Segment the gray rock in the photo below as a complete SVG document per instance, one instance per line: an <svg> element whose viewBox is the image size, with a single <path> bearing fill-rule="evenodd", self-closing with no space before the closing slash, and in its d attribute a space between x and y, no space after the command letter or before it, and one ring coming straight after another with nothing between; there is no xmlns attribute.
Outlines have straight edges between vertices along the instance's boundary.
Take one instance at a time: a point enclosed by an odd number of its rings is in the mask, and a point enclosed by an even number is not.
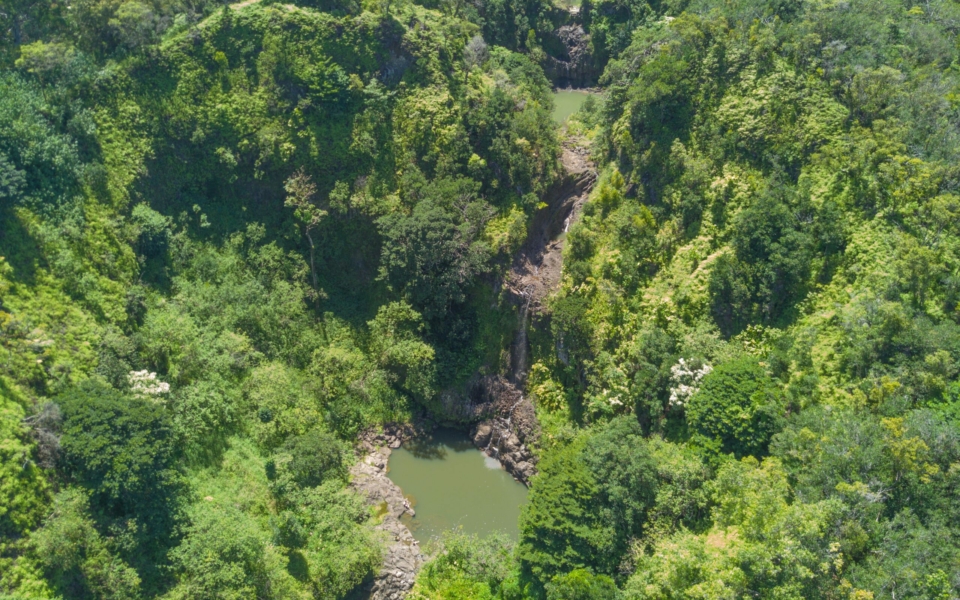
<svg viewBox="0 0 960 600"><path fill-rule="evenodd" d="M473 441L475 445L482 448L488 446L493 430L491 423L485 422L478 425L474 434L473 435Z"/></svg>
<svg viewBox="0 0 960 600"><path fill-rule="evenodd" d="M514 468L516 472L522 475L522 479L527 480L535 474L536 470L534 466L528 462L524 461L521 461L516 463Z"/></svg>
<svg viewBox="0 0 960 600"><path fill-rule="evenodd" d="M511 432L507 432L502 435L499 445L501 452L505 454L517 452L521 444L516 435Z"/></svg>
<svg viewBox="0 0 960 600"><path fill-rule="evenodd" d="M384 546L383 564L373 580L362 589L360 597L366 600L402 600L413 586L417 572L426 559L408 528L399 519L406 512L413 513L409 503L398 486L387 477L383 468L375 466L380 463L385 465L390 449L382 448L356 464L351 470L351 487L365 497L370 505L379 508L386 506L386 512L381 523L375 527L382 537Z"/></svg>
<svg viewBox="0 0 960 600"><path fill-rule="evenodd" d="M596 83L599 73L590 50L589 36L579 24L561 26L554 33L563 44L564 52L558 57L548 56L544 69L546 75L557 87L588 87Z"/></svg>

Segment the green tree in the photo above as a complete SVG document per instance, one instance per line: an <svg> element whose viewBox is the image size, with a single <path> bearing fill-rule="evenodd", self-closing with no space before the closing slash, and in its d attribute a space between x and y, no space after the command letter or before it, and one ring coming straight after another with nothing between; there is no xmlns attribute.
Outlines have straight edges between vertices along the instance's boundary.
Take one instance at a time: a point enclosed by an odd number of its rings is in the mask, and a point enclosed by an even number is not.
<svg viewBox="0 0 960 600"><path fill-rule="evenodd" d="M578 569L567 574L554 577L552 581L546 585L547 595L547 600L615 600L620 597L620 592L611 578L603 575L595 575L588 570Z"/></svg>
<svg viewBox="0 0 960 600"><path fill-rule="evenodd" d="M725 363L716 368L705 377L699 389L691 398L686 408L686 418L691 428L705 439L708 445L716 444L718 450L741 457L746 455L765 456L771 438L782 426L783 408L779 390L756 359L748 356Z"/></svg>
<svg viewBox="0 0 960 600"><path fill-rule="evenodd" d="M325 431L315 429L299 437L290 438L284 445L284 450L290 453L292 459L289 465L290 473L298 484L305 487L315 487L325 481L345 478L346 474L345 454L347 450L344 444Z"/></svg>
<svg viewBox="0 0 960 600"><path fill-rule="evenodd" d="M370 339L370 354L377 364L389 374L392 381L399 389L410 394L421 402L425 402L433 395L435 383L434 349L421 339L423 329L422 318L410 305L400 302L393 302L380 307L375 318L368 323Z"/></svg>
<svg viewBox="0 0 960 600"><path fill-rule="evenodd" d="M296 218L302 225L305 236L309 242L310 252L310 264L314 292L318 291L315 262L315 244L313 236L313 232L320 224L328 212L320 208L313 202L317 189L310 176L302 168L286 180L284 187L287 193L287 197L285 201L286 206L294 209L294 214Z"/></svg>
<svg viewBox="0 0 960 600"><path fill-rule="evenodd" d="M65 474L89 490L94 511L108 518L134 519L141 525L138 535L145 548L156 553L168 542L177 517L182 481L177 461L180 457L172 425L162 405L153 400L126 395L94 380L90 380L56 398L64 417L61 441L62 461Z"/></svg>
<svg viewBox="0 0 960 600"><path fill-rule="evenodd" d="M381 262L383 277L409 300L413 306L421 310L428 321L440 318L454 305L466 301L466 293L474 278L488 271L491 252L482 235L484 227L494 213L490 205L477 197L479 185L467 178L445 178L407 191L415 204L410 214L395 212L380 218L377 223L384 238Z"/></svg>
<svg viewBox="0 0 960 600"><path fill-rule="evenodd" d="M141 580L136 571L111 551L109 541L100 535L90 514L88 493L78 488L70 488L56 495L52 513L31 538L31 543L42 566L56 589L72 598L114 600L141 598Z"/></svg>
<svg viewBox="0 0 960 600"><path fill-rule="evenodd" d="M170 594L170 598L181 599L194 598L200 600L237 600L256 597L268 597L270 581L269 569L266 563L266 541L251 517L230 506L201 506L191 516L191 523L186 529L182 542L170 552L171 563L179 583Z"/></svg>
<svg viewBox="0 0 960 600"><path fill-rule="evenodd" d="M549 454L541 464L541 473L532 486L528 504L523 509L520 523L521 535L518 554L522 574L534 584L534 588L541 596L545 585L556 577L578 569L591 569L607 575L618 575L621 561L630 549L630 541L642 533L647 514L656 497L657 481L655 468L639 426L633 417L625 417L611 422L593 435L583 435L574 442Z"/></svg>

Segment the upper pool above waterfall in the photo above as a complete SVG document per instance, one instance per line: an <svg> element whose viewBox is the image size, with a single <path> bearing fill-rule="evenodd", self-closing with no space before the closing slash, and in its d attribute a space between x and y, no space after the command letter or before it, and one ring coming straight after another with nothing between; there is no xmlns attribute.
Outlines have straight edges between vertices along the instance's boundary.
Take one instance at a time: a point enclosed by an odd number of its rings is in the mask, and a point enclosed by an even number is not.
<svg viewBox="0 0 960 600"><path fill-rule="evenodd" d="M449 430L439 430L428 438L409 442L391 454L388 475L402 490L416 512L416 518L405 517L406 523L417 540L423 543L449 529L460 528L466 533L484 535L497 531L503 532L516 540L518 536L518 522L521 506L526 500L527 488L513 479L496 460L488 457L475 447L463 434Z"/></svg>

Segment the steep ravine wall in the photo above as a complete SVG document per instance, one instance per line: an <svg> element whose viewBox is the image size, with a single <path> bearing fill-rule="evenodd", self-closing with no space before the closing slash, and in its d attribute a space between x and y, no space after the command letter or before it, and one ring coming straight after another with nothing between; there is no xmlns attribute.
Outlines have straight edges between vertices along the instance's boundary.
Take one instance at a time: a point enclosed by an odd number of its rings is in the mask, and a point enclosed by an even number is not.
<svg viewBox="0 0 960 600"><path fill-rule="evenodd" d="M586 147L567 141L561 154L565 175L545 197L546 206L535 215L526 240L503 283L503 288L510 302L518 308L517 332L511 347L510 373L506 376L496 375L475 378L466 394L450 394L447 418L462 423L476 423L469 432L474 444L489 456L496 458L512 476L526 485L536 472L536 459L529 447L540 434L533 403L523 392L529 366L527 330L531 320L543 315L545 298L559 285L562 266L563 234L578 217L596 179L595 169L588 159ZM380 571L359 589L353 598L365 600L402 600L413 586L417 573L426 560L419 544L400 518L405 514L416 514L400 488L386 475L390 452L410 439L427 434L437 424L426 422L415 425L388 425L381 430L362 433L355 449L359 459L351 470L351 487L362 495L382 516L376 528L384 538L384 561Z"/></svg>
<svg viewBox="0 0 960 600"><path fill-rule="evenodd" d="M563 52L556 56L548 55L542 66L547 77L557 88L588 88L596 85L601 74L590 48L589 36L579 23L573 23L559 27L553 34L560 42L559 47L563 48Z"/></svg>
<svg viewBox="0 0 960 600"><path fill-rule="evenodd" d="M470 432L475 445L490 456L498 459L507 471L525 485L536 472L536 458L528 447L537 440L539 429L533 404L523 392L529 367L529 351L527 333L531 320L543 316L545 298L559 286L562 269L563 235L577 219L597 177L593 164L589 161L587 147L574 141L564 143L562 158L565 175L545 198L546 206L535 216L526 241L518 254L504 283L504 289L511 303L517 307L518 319L517 331L511 347L511 368L508 376L488 376L477 381L470 395L474 412L480 419Z"/></svg>

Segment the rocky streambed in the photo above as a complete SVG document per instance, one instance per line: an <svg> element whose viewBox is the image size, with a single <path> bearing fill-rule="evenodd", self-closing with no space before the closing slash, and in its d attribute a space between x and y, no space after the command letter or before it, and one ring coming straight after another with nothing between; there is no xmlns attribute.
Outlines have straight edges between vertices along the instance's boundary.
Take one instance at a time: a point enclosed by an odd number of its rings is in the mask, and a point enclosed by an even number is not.
<svg viewBox="0 0 960 600"><path fill-rule="evenodd" d="M357 448L361 457L351 470L351 487L365 497L370 505L382 514L382 520L375 528L384 537L384 555L382 567L375 577L364 585L359 597L368 600L400 600L405 597L414 584L417 572L426 560L418 542L400 519L406 514L415 515L414 511L398 486L387 477L387 466L392 449L399 448L403 441L419 433L412 426L386 427L384 432L370 432L363 435Z"/></svg>

